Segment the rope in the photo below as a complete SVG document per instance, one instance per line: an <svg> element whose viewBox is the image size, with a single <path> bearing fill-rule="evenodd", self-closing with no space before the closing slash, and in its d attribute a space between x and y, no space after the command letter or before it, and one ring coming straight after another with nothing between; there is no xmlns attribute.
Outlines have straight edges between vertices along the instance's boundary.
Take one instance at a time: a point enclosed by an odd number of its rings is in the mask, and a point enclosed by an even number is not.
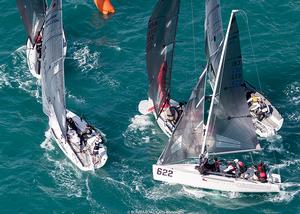
<svg viewBox="0 0 300 214"><path fill-rule="evenodd" d="M246 23L248 32L249 39L251 47L253 61L255 66L258 82L260 91L262 91L262 88L259 74L257 65L256 61L256 57L254 51L252 40L252 37L250 31L248 19L246 12L243 10L238 10L240 11L243 18Z"/></svg>
<svg viewBox="0 0 300 214"><path fill-rule="evenodd" d="M196 74L196 67L197 69L196 64L196 46L195 37L195 33L194 18L194 14L193 7L194 9L193 4L193 0L191 0L191 7L192 23L192 31L193 41L194 57L194 71Z"/></svg>

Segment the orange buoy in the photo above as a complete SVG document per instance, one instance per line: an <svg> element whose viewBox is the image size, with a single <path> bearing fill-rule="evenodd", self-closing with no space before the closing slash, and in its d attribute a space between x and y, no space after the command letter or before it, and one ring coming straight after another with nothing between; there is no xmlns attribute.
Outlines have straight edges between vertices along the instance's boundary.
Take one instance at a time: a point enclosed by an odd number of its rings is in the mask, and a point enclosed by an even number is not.
<svg viewBox="0 0 300 214"><path fill-rule="evenodd" d="M94 0L94 2L99 11L105 15L107 15L109 13L115 13L115 10L113 6L110 1L111 0Z"/></svg>

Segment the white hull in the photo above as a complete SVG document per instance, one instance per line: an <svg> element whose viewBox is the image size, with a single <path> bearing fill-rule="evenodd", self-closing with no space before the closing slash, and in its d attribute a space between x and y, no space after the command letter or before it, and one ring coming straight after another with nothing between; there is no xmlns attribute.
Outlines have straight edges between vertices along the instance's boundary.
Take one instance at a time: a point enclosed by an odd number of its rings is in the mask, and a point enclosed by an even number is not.
<svg viewBox="0 0 300 214"><path fill-rule="evenodd" d="M153 103L151 99L149 97L149 100L142 100L139 105L139 112L144 115L152 113L154 116L158 125L163 132L170 138L175 128L175 126L168 121L167 122L167 118L165 110L164 109L158 118L154 110L153 109ZM170 105L173 106L178 106L179 104L178 102L171 99L170 101Z"/></svg>
<svg viewBox="0 0 300 214"><path fill-rule="evenodd" d="M85 149L82 151L80 151L79 142L74 142L71 140L75 138L71 138L68 140L58 136L62 136L60 128L58 126L54 127L52 124L51 130L54 137L57 143L60 148L64 153L80 170L85 171L93 171L104 166L108 158L106 148L103 144L99 150L99 157L97 158L97 162L95 162L95 159L92 154L93 150L93 146L94 144L90 141L87 143L92 145L87 145ZM85 121L80 119L77 115L70 111L67 111L67 116L68 118L72 118L80 130L84 130L87 124Z"/></svg>
<svg viewBox="0 0 300 214"><path fill-rule="evenodd" d="M33 48L33 46L29 38L27 41L26 52L26 54L27 62L29 70L34 77L38 79L42 78L41 77L40 72L40 63L37 50L36 49L36 44ZM65 56L66 56L67 46L65 35L66 34L63 34L64 44L64 49L63 47L64 55Z"/></svg>
<svg viewBox="0 0 300 214"><path fill-rule="evenodd" d="M268 105L271 110L271 114L267 115L267 117L266 117L260 121L252 115L253 122L256 130L257 135L264 138L271 137L273 136L279 131L283 124L284 119L282 117L275 107L261 94L259 92L255 92L255 95L259 97Z"/></svg>
<svg viewBox="0 0 300 214"><path fill-rule="evenodd" d="M153 165L153 178L156 180L170 183L175 184L180 184L194 187L198 188L214 190L232 192L257 193L280 192L280 187L281 183L280 176L276 174L272 174L273 180L278 183L271 183L270 181L267 183L263 183L258 181L242 179L240 178L227 177L220 175L201 175L198 170L195 169L196 164L175 164L173 165Z"/></svg>

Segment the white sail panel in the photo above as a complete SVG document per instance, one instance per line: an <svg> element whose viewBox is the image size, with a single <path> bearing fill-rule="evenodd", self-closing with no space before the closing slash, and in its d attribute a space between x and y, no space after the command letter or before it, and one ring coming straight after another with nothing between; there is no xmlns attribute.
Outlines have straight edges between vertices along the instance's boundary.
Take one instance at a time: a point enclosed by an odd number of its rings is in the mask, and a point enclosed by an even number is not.
<svg viewBox="0 0 300 214"><path fill-rule="evenodd" d="M209 78L213 86L215 79L216 73L218 69L220 58L222 50L222 46L224 38L224 34L223 32L221 12L220 1L218 0L206 0L205 3L205 42L206 40L205 46L206 56L210 66L208 68L210 72L208 74Z"/></svg>
<svg viewBox="0 0 300 214"><path fill-rule="evenodd" d="M196 86L193 91L182 115L167 145L159 159L159 164L166 164L178 162L185 160L185 159L198 157L201 151L204 134L203 130L204 120L205 89L206 75L206 68L200 77Z"/></svg>
<svg viewBox="0 0 300 214"><path fill-rule="evenodd" d="M180 1L178 0L158 0L158 1L148 23L147 43L146 52L146 58L148 75L149 83L149 98L153 101L155 112L158 117L161 112L163 107L168 106L170 97L170 87L172 67L173 55L175 44L175 39L177 26Z"/></svg>
<svg viewBox="0 0 300 214"><path fill-rule="evenodd" d="M42 28L44 22L46 10L46 4L45 0L17 0L17 6L21 15L22 19L23 22L29 38L32 44L35 44L35 41Z"/></svg>
<svg viewBox="0 0 300 214"><path fill-rule="evenodd" d="M43 107L44 113L49 116L50 126L54 124L55 120L59 126L64 137L66 137L66 110L65 103L64 70L63 38L62 13L62 0L53 0L47 12L44 27L44 36L42 48L42 56L41 69L42 85Z"/></svg>
<svg viewBox="0 0 300 214"><path fill-rule="evenodd" d="M230 20L228 32L228 39L224 44L224 57L220 66L220 76L216 85L216 97L212 100L213 104L208 123L208 130L206 142L207 150L210 153L230 153L260 149L250 114L246 99L246 92L243 78L242 59L240 46L239 33L235 12L233 12Z"/></svg>

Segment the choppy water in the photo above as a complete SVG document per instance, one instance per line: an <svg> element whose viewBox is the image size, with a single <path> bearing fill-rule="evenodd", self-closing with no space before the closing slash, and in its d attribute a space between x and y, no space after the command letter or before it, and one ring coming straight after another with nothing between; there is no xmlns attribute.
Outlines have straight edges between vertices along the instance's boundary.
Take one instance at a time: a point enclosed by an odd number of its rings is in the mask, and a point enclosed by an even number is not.
<svg viewBox="0 0 300 214"><path fill-rule="evenodd" d="M263 92L278 108L286 120L278 136L263 142L264 152L254 155L257 160L261 158L277 165L280 169L285 188L281 193L267 195L222 193L157 182L152 179L151 165L155 163L167 139L157 126L153 118L139 115L137 108L139 101L147 97L147 79L145 61L145 43L147 22L155 2L154 0L112 1L118 13L105 20L96 10L92 1L74 0L65 0L63 6L64 26L68 44L67 58L65 62L65 74L68 108L79 114L84 114L89 121L107 134L109 159L105 167L94 173L83 173L73 166L50 138L47 117L42 113L40 85L29 73L25 57L25 32L16 9L15 1L7 0L0 0L1 15L0 22L1 41L0 46L0 207L1 213L124 213L131 211L157 212L162 211L176 211L186 213L229 213L233 212L246 213L299 213L300 169L300 129L300 0L273 1L255 0L222 1L222 12L224 28L226 28L231 9L241 8L248 14L249 24L255 57L254 61L247 28L243 17L239 16L241 31L245 74L248 80L259 87L254 62L256 61ZM205 63L203 33L204 11L204 1L182 1L177 40L172 87L172 94L179 100L187 99ZM192 24L195 24L195 49L193 43ZM194 52L197 57L194 62Z"/></svg>

